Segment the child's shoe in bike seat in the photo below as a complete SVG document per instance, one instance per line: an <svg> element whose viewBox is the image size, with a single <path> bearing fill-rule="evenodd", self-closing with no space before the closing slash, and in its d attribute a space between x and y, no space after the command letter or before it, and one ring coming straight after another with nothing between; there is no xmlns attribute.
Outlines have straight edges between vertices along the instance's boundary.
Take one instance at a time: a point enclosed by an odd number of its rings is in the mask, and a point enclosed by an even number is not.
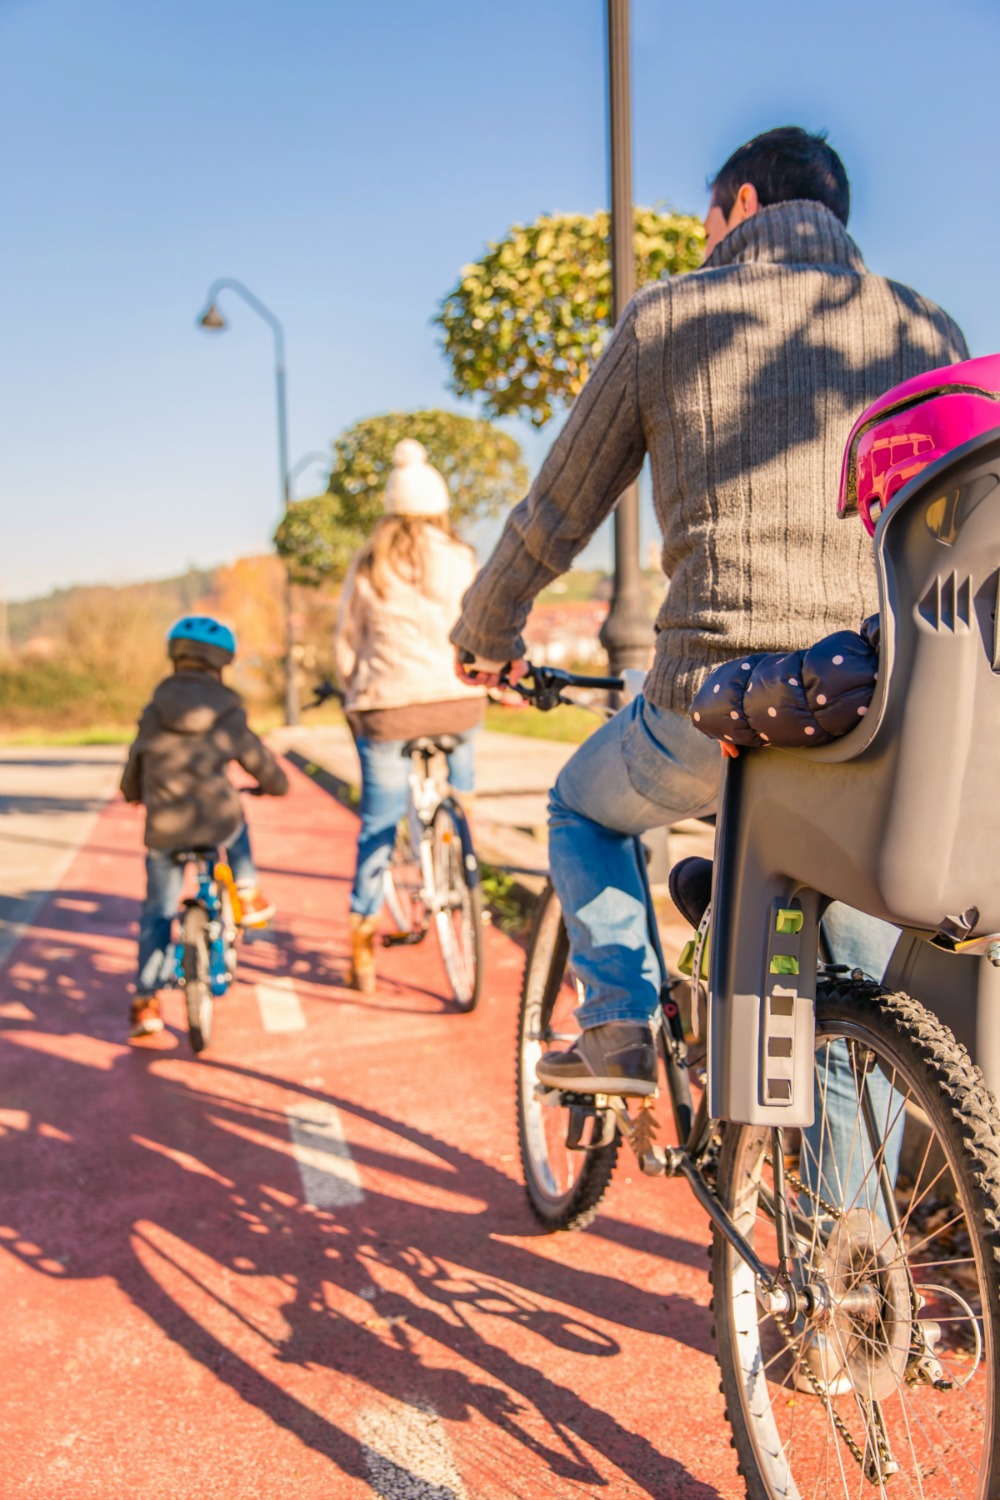
<svg viewBox="0 0 1000 1500"><path fill-rule="evenodd" d="M668 878L669 893L673 903L694 928L698 928L711 899L713 861L697 856L689 856L681 861L670 870Z"/></svg>
<svg viewBox="0 0 1000 1500"><path fill-rule="evenodd" d="M131 1004L130 1029L129 1038L139 1038L160 1033L164 1028L164 1023L161 1015L159 999L157 995L135 997Z"/></svg>
<svg viewBox="0 0 1000 1500"><path fill-rule="evenodd" d="M587 1094L600 1093L622 1096L648 1096L657 1090L657 1055L649 1025L645 1023L611 1022L584 1030L571 1048L565 1051L547 1053L536 1063L536 1076L540 1082L550 1087Z"/></svg>
<svg viewBox="0 0 1000 1500"><path fill-rule="evenodd" d="M242 911L241 926L252 928L263 927L275 915L276 907L266 899L258 887L254 886L245 888L237 887Z"/></svg>

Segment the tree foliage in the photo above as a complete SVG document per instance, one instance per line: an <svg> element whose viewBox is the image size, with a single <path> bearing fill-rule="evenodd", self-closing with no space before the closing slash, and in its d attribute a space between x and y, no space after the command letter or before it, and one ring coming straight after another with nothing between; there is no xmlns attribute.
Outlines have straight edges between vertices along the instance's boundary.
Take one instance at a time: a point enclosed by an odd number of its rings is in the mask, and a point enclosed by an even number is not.
<svg viewBox="0 0 1000 1500"><path fill-rule="evenodd" d="M479 395L489 416L526 416L537 428L547 423L556 405L568 405L582 388L604 344L611 315L610 215L604 210L596 214L544 216L532 225L515 225L503 240L491 245L481 260L463 268L458 285L445 297L435 321L444 331L443 349L452 369L452 389L461 395ZM637 287L700 265L706 240L701 222L695 218L638 206L633 213Z"/></svg>
<svg viewBox="0 0 1000 1500"><path fill-rule="evenodd" d="M405 436L423 443L431 463L441 471L451 493L453 521L458 528L476 519L497 513L522 497L528 481L519 443L488 421L433 409L410 412L392 412L359 421L334 441L334 460L327 493L291 504L274 537L278 552L290 567L293 581L313 586L342 579L356 553L383 513L383 492L391 469L393 448Z"/></svg>

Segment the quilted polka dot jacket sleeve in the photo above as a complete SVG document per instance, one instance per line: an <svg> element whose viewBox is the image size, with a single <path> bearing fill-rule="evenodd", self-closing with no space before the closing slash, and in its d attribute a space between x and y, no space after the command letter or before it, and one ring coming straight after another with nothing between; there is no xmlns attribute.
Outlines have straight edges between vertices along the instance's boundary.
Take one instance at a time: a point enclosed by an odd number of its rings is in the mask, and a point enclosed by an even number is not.
<svg viewBox="0 0 1000 1500"><path fill-rule="evenodd" d="M865 714L873 696L878 667L878 616L873 616L863 624L861 634L841 630L806 649L783 653L752 653L722 665L709 676L691 705L692 721L707 736L745 747L777 746L790 749L824 744L847 733Z"/></svg>

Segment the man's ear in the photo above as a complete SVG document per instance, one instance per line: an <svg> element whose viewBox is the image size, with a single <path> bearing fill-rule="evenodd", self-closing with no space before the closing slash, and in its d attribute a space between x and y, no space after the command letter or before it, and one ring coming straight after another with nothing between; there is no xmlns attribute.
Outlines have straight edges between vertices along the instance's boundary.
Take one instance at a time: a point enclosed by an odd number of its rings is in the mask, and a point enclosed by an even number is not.
<svg viewBox="0 0 1000 1500"><path fill-rule="evenodd" d="M756 214L760 207L758 192L754 185L749 183L744 183L739 187L734 205L733 213L730 218L730 224L733 228L738 223L742 222Z"/></svg>

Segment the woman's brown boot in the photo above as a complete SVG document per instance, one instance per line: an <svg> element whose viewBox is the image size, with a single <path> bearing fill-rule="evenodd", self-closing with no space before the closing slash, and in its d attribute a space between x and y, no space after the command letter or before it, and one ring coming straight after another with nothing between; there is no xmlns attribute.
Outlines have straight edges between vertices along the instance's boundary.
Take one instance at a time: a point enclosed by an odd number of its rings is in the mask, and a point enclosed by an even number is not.
<svg viewBox="0 0 1000 1500"><path fill-rule="evenodd" d="M352 912L350 916L351 960L347 980L348 986L366 994L374 993L376 983L374 949L374 941L379 923L379 916L364 916Z"/></svg>

